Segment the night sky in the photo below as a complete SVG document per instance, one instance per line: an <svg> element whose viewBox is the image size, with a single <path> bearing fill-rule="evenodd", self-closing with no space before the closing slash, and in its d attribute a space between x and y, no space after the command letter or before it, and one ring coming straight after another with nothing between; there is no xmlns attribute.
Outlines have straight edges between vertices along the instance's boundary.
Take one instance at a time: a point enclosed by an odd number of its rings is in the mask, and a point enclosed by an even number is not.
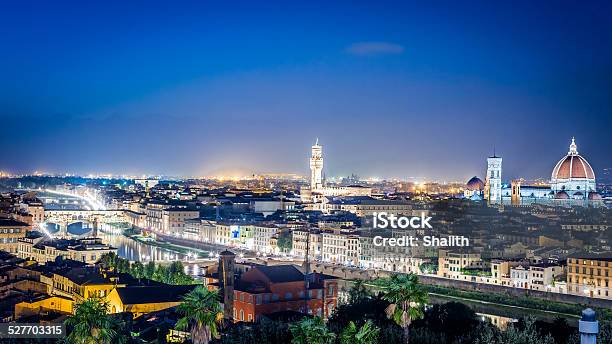
<svg viewBox="0 0 612 344"><path fill-rule="evenodd" d="M143 173L177 175L247 174L262 172L290 172L307 174L309 149L317 136L324 147L325 171L328 176L355 174L365 177L423 177L441 180L465 180L474 175L483 176L488 155L495 151L504 158L504 179L548 177L554 165L567 151L572 136L597 173L612 166L612 1L496 2L457 1L413 4L402 2L265 2L143 2L128 4L121 2L6 1L0 7L0 170L18 173L39 170L62 173Z"/></svg>

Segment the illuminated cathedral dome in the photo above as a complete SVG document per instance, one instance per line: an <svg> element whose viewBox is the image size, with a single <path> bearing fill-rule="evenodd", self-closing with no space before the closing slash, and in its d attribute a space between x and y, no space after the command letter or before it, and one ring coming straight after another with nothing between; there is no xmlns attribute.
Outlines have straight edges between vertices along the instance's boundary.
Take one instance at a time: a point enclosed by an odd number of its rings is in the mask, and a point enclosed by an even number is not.
<svg viewBox="0 0 612 344"><path fill-rule="evenodd" d="M466 184L466 189L474 191L477 191L484 190L484 182L479 178L475 176L474 175Z"/></svg>
<svg viewBox="0 0 612 344"><path fill-rule="evenodd" d="M595 179L593 170L588 162L583 157L578 154L576 144L573 138L570 146L570 150L567 155L558 162L553 170L552 176L552 180L567 179Z"/></svg>
<svg viewBox="0 0 612 344"><path fill-rule="evenodd" d="M584 198L587 193L595 192L595 175L593 169L585 158L578 154L577 146L573 137L568 152L556 165L553 170L551 178L551 188L556 192L564 191L572 198Z"/></svg>

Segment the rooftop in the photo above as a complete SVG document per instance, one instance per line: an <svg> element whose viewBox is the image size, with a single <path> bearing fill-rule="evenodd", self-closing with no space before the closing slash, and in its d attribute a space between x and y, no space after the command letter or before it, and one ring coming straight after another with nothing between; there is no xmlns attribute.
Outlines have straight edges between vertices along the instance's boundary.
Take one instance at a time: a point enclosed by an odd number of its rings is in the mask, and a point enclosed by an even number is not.
<svg viewBox="0 0 612 344"><path fill-rule="evenodd" d="M151 303L174 302L180 301L183 296L193 290L198 285L159 285L155 286L138 286L118 287L117 292L124 305L125 304L142 304Z"/></svg>
<svg viewBox="0 0 612 344"><path fill-rule="evenodd" d="M0 227L28 227L30 226L26 223L12 219L8 218L0 218Z"/></svg>

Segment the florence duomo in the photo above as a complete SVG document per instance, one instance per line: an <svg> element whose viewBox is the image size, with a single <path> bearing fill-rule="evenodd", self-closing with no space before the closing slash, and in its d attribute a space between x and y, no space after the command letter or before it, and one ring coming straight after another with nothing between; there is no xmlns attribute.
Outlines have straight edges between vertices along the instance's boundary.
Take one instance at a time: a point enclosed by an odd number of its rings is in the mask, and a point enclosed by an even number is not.
<svg viewBox="0 0 612 344"><path fill-rule="evenodd" d="M491 204L525 205L534 203L551 204L566 206L582 205L587 206L603 206L602 196L596 192L596 181L593 169L587 160L579 154L575 138L572 138L568 152L555 164L548 184L536 183L527 183L521 179L513 180L508 183L502 182L502 158L495 155L487 159L486 182L475 176L466 183L464 197L476 201L485 200Z"/></svg>

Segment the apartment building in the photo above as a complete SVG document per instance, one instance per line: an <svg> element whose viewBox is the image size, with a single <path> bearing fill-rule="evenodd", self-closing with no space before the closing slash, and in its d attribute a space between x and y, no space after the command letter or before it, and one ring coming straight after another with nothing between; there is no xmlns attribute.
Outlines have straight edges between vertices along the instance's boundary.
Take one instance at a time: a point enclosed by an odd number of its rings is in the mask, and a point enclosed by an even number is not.
<svg viewBox="0 0 612 344"><path fill-rule="evenodd" d="M357 266L359 265L360 249L359 237L356 233L351 231L331 230L326 230L321 232L322 246L321 244L322 259L324 262L328 262L342 264Z"/></svg>
<svg viewBox="0 0 612 344"><path fill-rule="evenodd" d="M8 252L16 255L18 251L19 239L26 237L26 233L31 227L26 223L12 219L4 218L0 218L0 250Z"/></svg>
<svg viewBox="0 0 612 344"><path fill-rule="evenodd" d="M253 248L254 251L269 254L275 253L276 247L271 245L271 240L280 230L278 226L272 223L260 223L253 226L254 233Z"/></svg>
<svg viewBox="0 0 612 344"><path fill-rule="evenodd" d="M254 246L254 224L230 223L216 223L215 242L217 244L232 247L248 249L252 250Z"/></svg>
<svg viewBox="0 0 612 344"><path fill-rule="evenodd" d="M59 257L72 260L91 265L95 263L104 255L110 253L117 253L117 249L106 244L99 238L88 238L65 240L67 239L59 239L44 241L42 237L36 237L30 236L19 239L17 256L20 258L33 260L41 264L54 261Z"/></svg>
<svg viewBox="0 0 612 344"><path fill-rule="evenodd" d="M442 277L460 279L460 277L466 269L481 269L485 267L485 263L482 261L480 253L464 250L446 250L440 249L438 259L438 275Z"/></svg>
<svg viewBox="0 0 612 344"><path fill-rule="evenodd" d="M310 258L316 260L321 260L322 248L322 235L319 230L314 230L310 231L307 229L294 229L292 233L292 245L293 255L300 257L305 257L306 255L307 241L309 244L308 250Z"/></svg>
<svg viewBox="0 0 612 344"><path fill-rule="evenodd" d="M612 277L612 255L609 253L598 254L590 253L577 253L569 256L567 260L567 292L573 294L608 299L612 299L611 285Z"/></svg>
<svg viewBox="0 0 612 344"><path fill-rule="evenodd" d="M191 219L198 218L200 214L198 210L194 208L171 207L162 210L162 231L167 234L172 235L178 236L182 236L184 232L186 223L185 225L186 220Z"/></svg>
<svg viewBox="0 0 612 344"><path fill-rule="evenodd" d="M216 243L216 235L217 227L216 229L217 222L199 218L195 218L193 219L188 219L185 221L185 225L183 233L183 237L191 240L204 242L209 243Z"/></svg>

